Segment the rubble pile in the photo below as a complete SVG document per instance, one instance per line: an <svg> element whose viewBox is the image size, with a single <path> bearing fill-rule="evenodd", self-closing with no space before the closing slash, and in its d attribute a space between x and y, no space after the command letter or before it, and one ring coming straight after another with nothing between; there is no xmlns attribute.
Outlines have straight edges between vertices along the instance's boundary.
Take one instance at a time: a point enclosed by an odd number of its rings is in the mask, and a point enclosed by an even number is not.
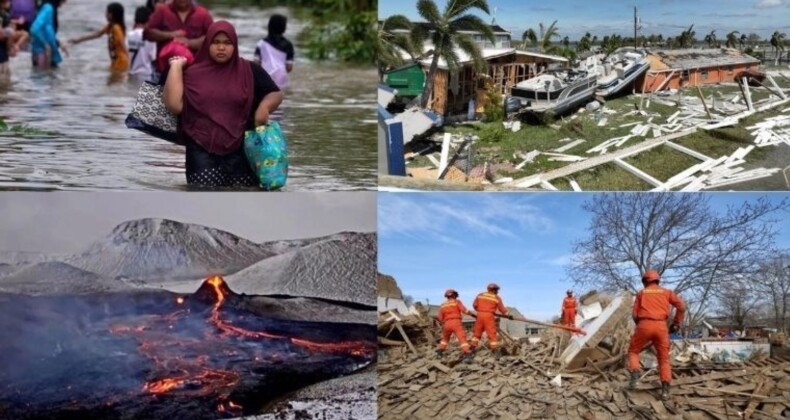
<svg viewBox="0 0 790 420"><path fill-rule="evenodd" d="M380 345L378 364L378 411L380 419L424 418L517 419L544 418L613 418L638 419L675 418L681 419L776 418L790 415L790 355L770 357L766 353L741 363L720 363L693 354L698 347L691 343L673 346L673 383L670 400L662 402L654 355L643 352L644 373L636 390L626 391L625 355L631 331L629 307L631 300L626 296L607 304L602 301L600 315L584 323L588 336L576 338L561 330L545 330L539 337L527 337L517 340L503 333L504 355L496 360L484 344L478 349L473 363L463 363L457 341L453 341L442 359L433 353L440 334L439 324L423 315L395 316L384 314L379 325ZM408 337L408 345L397 332L399 324Z"/></svg>

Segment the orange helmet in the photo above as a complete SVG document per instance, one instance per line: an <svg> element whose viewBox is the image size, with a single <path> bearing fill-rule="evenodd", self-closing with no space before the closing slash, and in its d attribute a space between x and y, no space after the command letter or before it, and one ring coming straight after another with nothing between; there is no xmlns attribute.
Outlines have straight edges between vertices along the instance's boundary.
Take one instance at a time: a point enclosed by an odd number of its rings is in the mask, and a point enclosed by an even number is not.
<svg viewBox="0 0 790 420"><path fill-rule="evenodd" d="M458 297L458 292L453 289L447 289L444 294L444 297L448 298L453 297Z"/></svg>
<svg viewBox="0 0 790 420"><path fill-rule="evenodd" d="M492 291L497 291L501 288L495 283L489 283L487 287L487 290Z"/></svg>
<svg viewBox="0 0 790 420"><path fill-rule="evenodd" d="M660 274L655 270L647 270L642 276L642 283L659 282L660 280Z"/></svg>

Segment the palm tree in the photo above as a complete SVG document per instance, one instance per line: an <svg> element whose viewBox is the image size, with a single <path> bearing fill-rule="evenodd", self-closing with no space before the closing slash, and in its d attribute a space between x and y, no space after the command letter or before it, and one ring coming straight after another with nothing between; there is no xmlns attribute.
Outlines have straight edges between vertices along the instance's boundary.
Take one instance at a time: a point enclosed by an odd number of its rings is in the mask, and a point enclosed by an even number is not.
<svg viewBox="0 0 790 420"><path fill-rule="evenodd" d="M610 36L605 36L603 40L602 48L606 58L613 53L622 46L623 40L622 36L614 34Z"/></svg>
<svg viewBox="0 0 790 420"><path fill-rule="evenodd" d="M530 28L525 31L522 36L522 48L526 48L529 45L538 45L538 34L534 30Z"/></svg>
<svg viewBox="0 0 790 420"><path fill-rule="evenodd" d="M770 42L772 49L775 53L775 65L777 65L782 52L784 51L784 40L786 37L786 33L780 33L779 31L775 31L772 35Z"/></svg>
<svg viewBox="0 0 790 420"><path fill-rule="evenodd" d="M694 37L696 33L693 29L693 23L688 29L684 31L678 36L677 40L680 48L688 48L692 47L695 41Z"/></svg>
<svg viewBox="0 0 790 420"><path fill-rule="evenodd" d="M726 35L726 41L725 46L728 48L735 48L738 44L738 36L736 36L740 33L737 31L732 31Z"/></svg>
<svg viewBox="0 0 790 420"><path fill-rule="evenodd" d="M570 40L568 36L565 36L562 40L562 44L566 49L569 48L570 42Z"/></svg>
<svg viewBox="0 0 790 420"><path fill-rule="evenodd" d="M421 47L421 41L418 37L414 37L401 33L393 32L398 29L410 31L408 33L417 34L408 18L402 15L394 15L385 19L381 24L378 30L375 48L377 56L377 63L380 80L387 68L398 66L404 63L402 52L409 54L413 59L415 54L419 54Z"/></svg>
<svg viewBox="0 0 790 420"><path fill-rule="evenodd" d="M739 39L739 44L741 48L741 50L743 50L748 40L748 38L746 34L741 34L741 36Z"/></svg>
<svg viewBox="0 0 790 420"><path fill-rule="evenodd" d="M715 47L717 39L715 34L715 30L714 29L711 33L705 36L704 40L708 45L711 48Z"/></svg>
<svg viewBox="0 0 790 420"><path fill-rule="evenodd" d="M558 29L556 26L557 21L556 20L547 28L545 28L543 22L539 23L539 34L534 31L534 29L527 29L522 36L522 40L525 46L527 45L526 41L529 40L531 45L537 44L539 48L539 52L549 52L556 51L556 48L552 48L551 41L553 37L559 37Z"/></svg>
<svg viewBox="0 0 790 420"><path fill-rule="evenodd" d="M469 55L476 71L485 71L486 64L479 46L468 36L459 32L463 30L470 30L482 33L489 40L494 44L495 40L492 29L479 17L466 13L474 9L478 9L490 15L487 0L448 0L444 12L440 13L436 4L431 0L418 0L417 5L418 12L423 19L434 27L434 31L431 35L434 51L422 97L421 106L425 107L433 92L435 76L440 58L444 59L450 72L454 72L459 66L457 48Z"/></svg>
<svg viewBox="0 0 790 420"><path fill-rule="evenodd" d="M592 37L592 39L591 44L594 45L596 44L598 40L598 36L596 35Z"/></svg>
<svg viewBox="0 0 790 420"><path fill-rule="evenodd" d="M591 38L589 33L586 33L579 41L577 44L576 49L577 52L584 52L590 50L592 46Z"/></svg>

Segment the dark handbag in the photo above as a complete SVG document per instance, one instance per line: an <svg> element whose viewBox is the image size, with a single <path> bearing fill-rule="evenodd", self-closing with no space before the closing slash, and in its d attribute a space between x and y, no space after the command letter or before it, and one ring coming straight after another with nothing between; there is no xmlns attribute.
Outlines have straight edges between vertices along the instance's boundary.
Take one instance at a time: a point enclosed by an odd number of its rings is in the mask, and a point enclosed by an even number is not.
<svg viewBox="0 0 790 420"><path fill-rule="evenodd" d="M165 106L162 98L164 86L146 81L141 86L138 93L136 102L126 119L125 123L128 128L139 130L152 136L171 142L178 144L177 127L177 117L169 112Z"/></svg>

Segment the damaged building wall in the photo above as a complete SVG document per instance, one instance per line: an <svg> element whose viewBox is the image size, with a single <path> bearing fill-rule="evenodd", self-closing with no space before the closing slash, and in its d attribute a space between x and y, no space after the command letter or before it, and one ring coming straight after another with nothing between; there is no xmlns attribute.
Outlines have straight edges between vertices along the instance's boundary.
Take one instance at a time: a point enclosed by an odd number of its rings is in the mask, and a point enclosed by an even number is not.
<svg viewBox="0 0 790 420"><path fill-rule="evenodd" d="M468 109L469 100L474 98L476 105L476 113L482 113L484 104L487 100L487 89L490 84L502 95L507 95L512 87L518 83L534 77L547 69L551 64L566 62L566 58L521 51L513 49L508 51L483 51L486 58L487 68L485 74L479 74L474 70L471 62L464 62L455 76L445 68L440 67L436 70L434 90L428 107L443 116L466 114ZM426 72L429 70L430 62L423 62L423 67Z"/></svg>
<svg viewBox="0 0 790 420"><path fill-rule="evenodd" d="M636 90L648 93L667 89L677 89L705 85L733 82L744 72L759 68L759 60L731 49L704 49L702 50L678 50L658 51L648 54L650 66L646 79L637 80Z"/></svg>

